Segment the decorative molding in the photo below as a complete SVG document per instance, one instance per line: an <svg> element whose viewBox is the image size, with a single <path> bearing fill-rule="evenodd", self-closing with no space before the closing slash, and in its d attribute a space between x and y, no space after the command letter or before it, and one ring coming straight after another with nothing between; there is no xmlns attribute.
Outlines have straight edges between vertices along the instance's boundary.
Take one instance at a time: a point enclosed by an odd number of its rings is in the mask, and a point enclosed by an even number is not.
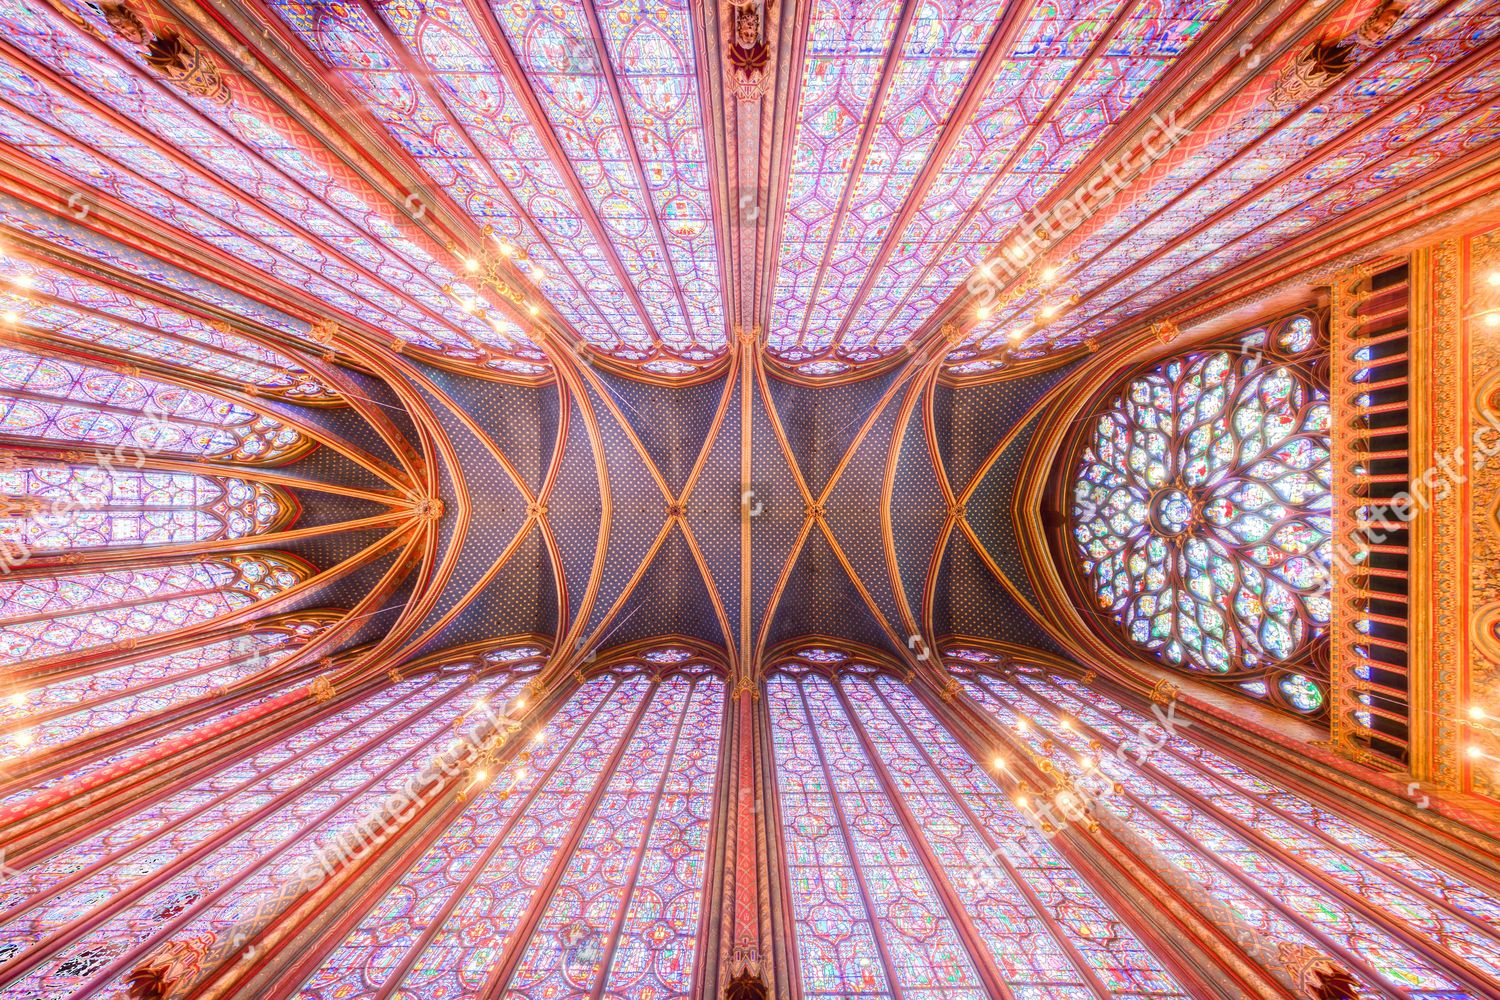
<svg viewBox="0 0 1500 1000"><path fill-rule="evenodd" d="M1489 276L1500 272L1500 228L1491 228L1440 245L1435 254L1434 333L1442 332L1457 339L1463 352L1449 377L1459 380L1455 401L1460 409L1455 446L1468 448L1466 461L1469 478L1455 521L1468 529L1467 564L1460 564L1452 577L1464 588L1453 633L1472 638L1468 660L1437 672L1434 681L1435 744L1444 752L1437 762L1444 771L1458 775L1460 788L1493 798L1500 798L1500 777L1491 766L1470 766L1459 754L1459 742L1476 743L1491 763L1500 753L1500 739L1490 726L1459 722L1471 704L1492 715L1500 713L1500 657L1495 656L1496 607L1500 605L1500 463L1485 451L1492 446L1500 396L1500 330L1487 322L1500 306L1500 283L1492 283ZM1460 626L1464 617L1470 617L1467 630Z"/></svg>
<svg viewBox="0 0 1500 1000"><path fill-rule="evenodd" d="M1445 789L1458 789L1461 778L1456 724L1458 681L1468 654L1463 641L1463 590L1469 586L1464 546L1446 543L1461 538L1467 529L1462 488L1432 495L1430 508L1417 515L1410 572L1412 616L1421 617L1425 628L1413 631L1412 692L1412 776ZM1410 344L1413 392L1409 420L1414 470L1429 467L1436 455L1454 456L1466 436L1467 416L1464 406L1468 360L1458 313L1457 242L1450 240L1412 254Z"/></svg>
<svg viewBox="0 0 1500 1000"><path fill-rule="evenodd" d="M775 74L771 72L775 48L772 43L779 0L722 0L720 23L723 27L725 59L729 77L734 85L734 95L739 102L755 102L765 95Z"/></svg>
<svg viewBox="0 0 1500 1000"><path fill-rule="evenodd" d="M1348 386L1353 364L1353 335L1359 325L1358 310L1369 296L1370 269L1362 263L1333 276L1330 291L1329 339L1331 428L1330 433L1333 509L1333 537L1336 541L1355 537L1360 533L1357 511L1363 502L1355 473L1354 439L1363 423L1358 413L1350 413ZM1324 746L1331 751L1354 761L1367 762L1370 754L1356 742L1353 722L1359 683L1350 660L1349 646L1356 641L1353 588L1347 573L1332 573L1329 636L1329 737Z"/></svg>

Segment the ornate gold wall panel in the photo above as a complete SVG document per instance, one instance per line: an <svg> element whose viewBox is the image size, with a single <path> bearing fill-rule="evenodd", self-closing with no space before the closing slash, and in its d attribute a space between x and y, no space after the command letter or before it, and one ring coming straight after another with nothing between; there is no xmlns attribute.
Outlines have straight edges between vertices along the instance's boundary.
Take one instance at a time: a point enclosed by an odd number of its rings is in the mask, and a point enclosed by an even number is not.
<svg viewBox="0 0 1500 1000"><path fill-rule="evenodd" d="M1500 710L1500 641L1496 641L1500 617L1500 325L1492 319L1500 308L1500 284L1490 278L1500 272L1500 227L1442 246L1436 276L1436 328L1453 337L1466 352L1454 367L1437 371L1461 387L1456 400L1463 418L1458 444L1467 446L1468 488L1462 496L1468 529L1467 544L1459 547L1470 563L1459 569L1458 580L1467 587L1467 602L1459 604L1469 622L1467 659L1438 703L1450 729L1464 745L1478 747L1482 757L1461 756L1455 740L1446 747L1445 765L1463 773L1465 789L1494 798L1500 791L1500 735L1492 717L1472 721L1467 714L1472 706L1492 715ZM1453 628L1453 641L1461 642L1459 628Z"/></svg>

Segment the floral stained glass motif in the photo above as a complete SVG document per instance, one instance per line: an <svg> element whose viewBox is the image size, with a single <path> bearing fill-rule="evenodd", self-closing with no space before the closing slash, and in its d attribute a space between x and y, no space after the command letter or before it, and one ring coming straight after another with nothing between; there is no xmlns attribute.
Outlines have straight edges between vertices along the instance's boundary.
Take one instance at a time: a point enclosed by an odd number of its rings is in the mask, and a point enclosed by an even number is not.
<svg viewBox="0 0 1500 1000"><path fill-rule="evenodd" d="M1028 674L1011 677L969 676L964 689L985 712L1071 779L1095 813L1108 809L1211 894L1232 906L1239 919L1270 941L1328 950L1330 942L1366 995L1389 995L1392 990L1441 991L1458 989L1461 983L1432 959L1434 950L1471 971L1478 981L1493 981L1500 970L1500 908L1482 890L1365 830L1193 743L1191 729L1173 714L1153 718L1127 708L1071 678ZM1429 943L1420 954L1408 944L1411 929Z"/></svg>
<svg viewBox="0 0 1500 1000"><path fill-rule="evenodd" d="M211 620L276 595L308 579L312 571L306 563L282 555L254 554L229 556L145 569L119 569L0 580L0 664L36 660L84 650L98 645L151 635Z"/></svg>
<svg viewBox="0 0 1500 1000"><path fill-rule="evenodd" d="M282 464L306 453L313 444L295 429L226 399L141 376L123 374L12 349L0 348L0 436L20 441L46 441L91 447L115 466L139 467L146 459L159 454L261 464Z"/></svg>
<svg viewBox="0 0 1500 1000"><path fill-rule="evenodd" d="M1101 407L1079 457L1069 521L1087 586L1100 609L1113 618L1128 641L1176 667L1244 682L1272 671L1286 676L1266 690L1270 701L1303 714L1316 713L1325 702L1326 673L1312 664L1329 622L1332 545L1328 401L1315 370L1314 320L1298 315L1252 335L1245 351L1226 349L1187 354L1133 377Z"/></svg>
<svg viewBox="0 0 1500 1000"><path fill-rule="evenodd" d="M1018 996L1186 997L1160 964L1110 909L1022 817L997 785L904 685L857 669L834 680L815 673L781 674L768 681L767 696L804 997L893 996L988 997L982 968ZM957 899L963 913L950 913L943 899ZM965 941L960 928L966 922L976 933Z"/></svg>
<svg viewBox="0 0 1500 1000"><path fill-rule="evenodd" d="M626 667L588 681L537 731L524 733L529 750L511 759L325 961L298 993L299 1000L351 1000L393 991L450 998L586 996L591 988L608 996L692 998L718 770L725 701L724 682L690 663L661 680L651 681L640 665Z"/></svg>
<svg viewBox="0 0 1500 1000"><path fill-rule="evenodd" d="M27 464L0 471L0 544L13 552L47 552L83 548L195 542L250 537L288 526L299 511L296 504L284 490L240 479L86 466L74 467Z"/></svg>

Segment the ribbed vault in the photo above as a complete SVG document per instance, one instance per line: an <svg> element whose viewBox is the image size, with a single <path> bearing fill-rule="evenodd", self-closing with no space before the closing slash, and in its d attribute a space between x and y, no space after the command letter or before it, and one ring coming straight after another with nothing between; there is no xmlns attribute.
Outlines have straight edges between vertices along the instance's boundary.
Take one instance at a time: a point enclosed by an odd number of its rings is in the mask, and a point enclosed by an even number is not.
<svg viewBox="0 0 1500 1000"><path fill-rule="evenodd" d="M467 899L481 912L462 953L502 956L464 989L494 996L510 983L627 997L629 965L578 960L578 947L686 940L688 961L657 980L796 996L816 957L851 987L818 995L937 996L931 957L903 964L897 951L930 929L961 997L1112 996L1101 954L1140 997L1345 996L1355 978L1385 997L1487 995L1500 964L1492 858L1443 864L1486 840L1473 831L1407 832L1399 782L1340 769L1310 718L1239 718L1211 698L1187 702L1204 741L1137 769L1124 747L1179 702L1167 670L1087 629L1062 580L1056 462L1113 372L1207 342L1248 314L1350 296L1401 326L1408 275L1383 257L1494 208L1500 188L1500 18L1487 0L1064 2L490 0L0 0L0 806L0 992L21 997L118 989L175 1000L334 985L385 963L377 996L416 994L463 963L433 943ZM1129 815L1050 828L1036 816L1103 766ZM586 868L591 843L603 858L669 858L684 916L666 937L637 863ZM373 857L307 883L287 860L351 838ZM606 929L568 910L596 877L611 882ZM436 791L385 830L395 792L437 768ZM1006 893L968 880L1022 842L1026 864L1005 860ZM397 923L412 932L399 955L370 957ZM219 878L219 849L231 842L249 863ZM480 871L524 894L485 901ZM788 874L799 850L828 870Z"/></svg>

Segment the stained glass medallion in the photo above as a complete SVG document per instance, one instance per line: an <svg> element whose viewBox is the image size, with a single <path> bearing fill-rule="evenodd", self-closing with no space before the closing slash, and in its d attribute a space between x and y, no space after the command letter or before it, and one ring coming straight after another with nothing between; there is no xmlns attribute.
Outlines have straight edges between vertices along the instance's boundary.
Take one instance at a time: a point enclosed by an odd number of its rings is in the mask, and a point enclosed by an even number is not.
<svg viewBox="0 0 1500 1000"><path fill-rule="evenodd" d="M1175 667L1233 682L1241 690L1303 715L1319 715L1326 704L1325 634L1330 616L1331 476L1325 357L1318 317L1300 313L1246 333L1221 347L1190 352L1135 373L1108 393L1077 456L1067 523L1090 600L1129 645ZM1274 682L1261 688L1244 686L1268 675Z"/></svg>

